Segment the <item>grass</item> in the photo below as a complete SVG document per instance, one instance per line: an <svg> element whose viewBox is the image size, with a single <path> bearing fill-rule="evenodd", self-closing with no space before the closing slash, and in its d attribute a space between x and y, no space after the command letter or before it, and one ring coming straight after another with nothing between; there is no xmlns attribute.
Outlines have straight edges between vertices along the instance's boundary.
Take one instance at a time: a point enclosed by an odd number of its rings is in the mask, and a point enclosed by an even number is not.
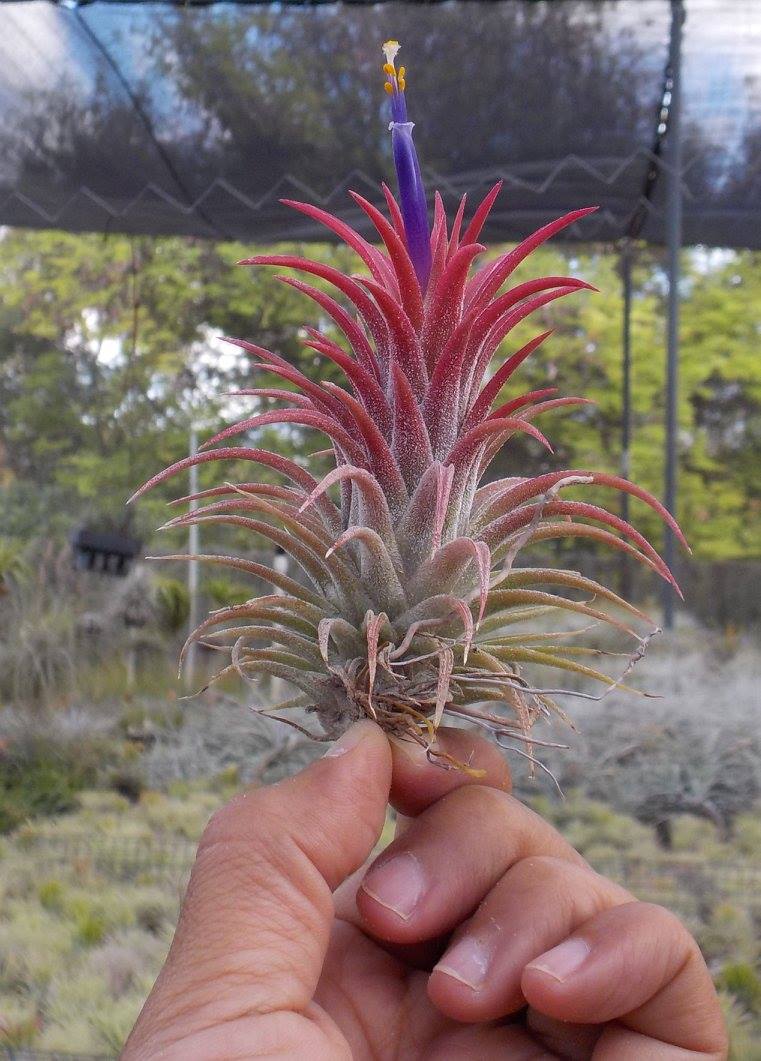
<svg viewBox="0 0 761 1061"><path fill-rule="evenodd" d="M197 702L168 697L161 673L125 697L116 666L98 679L109 694L95 707L81 708L81 699L48 713L0 712L0 833L0 992L0 1048L113 1057L117 1055L167 953L195 845L211 813L245 783L275 779L316 753L279 726L258 720L223 691L210 692ZM522 762L513 764L521 794L601 871L627 884L638 896L674 908L698 939L719 988L733 1037L733 1061L761 1061L761 799L754 798L753 755L716 770L716 755L734 739L758 741L761 724L755 707L761 672L759 652L743 639L710 635L685 622L674 634L655 642L635 674L637 686L664 694L663 700L632 700L615 693L600 704L569 703L580 729L569 749L550 761L567 794L563 801L544 780L527 785ZM724 836L708 818L681 810L708 800L725 802L730 829ZM653 805L669 808L671 851L659 847L651 811Z"/></svg>
<svg viewBox="0 0 761 1061"><path fill-rule="evenodd" d="M3 870L0 899L0 1044L46 1051L115 1056L138 1013L167 952L195 844L209 816L234 790L237 782L229 773L212 784L176 782L168 793L145 791L136 804L113 792L87 791L78 794L79 809L67 815L31 821L0 841ZM698 937L723 994L738 1045L732 1057L744 1061L761 1057L752 1044L761 1034L761 969L758 964L761 899L718 871L742 859L761 878L761 859L747 862L744 831L754 832L755 815L740 816L737 841L722 844L688 817L675 823L675 849L666 861L658 850L652 830L598 802L573 794L565 803L538 796L535 808L556 822L570 840L603 871L635 876L640 895L674 906Z"/></svg>

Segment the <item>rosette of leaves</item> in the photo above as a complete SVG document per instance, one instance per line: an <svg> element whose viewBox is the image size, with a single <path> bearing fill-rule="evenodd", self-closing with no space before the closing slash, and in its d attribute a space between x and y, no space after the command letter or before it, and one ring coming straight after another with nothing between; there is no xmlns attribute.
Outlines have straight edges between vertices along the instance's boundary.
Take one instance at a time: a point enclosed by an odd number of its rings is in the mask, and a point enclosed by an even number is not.
<svg viewBox="0 0 761 1061"><path fill-rule="evenodd" d="M309 204L288 203L353 249L362 268L355 276L293 254L261 254L241 264L296 270L282 280L305 295L342 333L343 343L307 327L305 345L343 372L344 386L312 380L276 353L243 339L228 340L251 355L251 370L279 376L282 387L254 387L238 392L259 404L259 411L220 432L197 453L153 477L138 494L196 464L237 460L280 473L282 484L224 482L183 501L206 504L168 522L169 528L208 523L235 526L285 552L302 573L299 579L242 557L215 555L202 558L268 581L274 592L213 612L189 638L228 646L230 660L221 673L236 671L247 680L265 674L287 681L295 695L271 709L279 716L300 708L317 715L324 739L333 738L356 719L370 717L390 732L423 743L435 756L434 734L444 716L471 721L533 758L533 723L562 712L555 687L543 687L531 674L537 668L582 676L609 688L616 682L584 661L585 649L572 634L547 628L546 617L577 617L586 624L607 624L633 640L633 660L645 647L647 616L613 592L574 571L515 566L520 550L547 540L581 538L627 553L675 586L674 578L653 546L631 525L595 502L567 499L566 488L584 485L624 491L655 509L683 542L675 520L655 498L625 479L583 468L487 481L493 457L518 434L551 448L537 424L556 410L585 403L584 397L558 396L551 386L506 397L502 391L551 332L543 331L490 371L495 354L517 325L548 304L591 285L566 276L539 277L510 287L511 275L535 248L592 211L579 209L547 224L514 248L478 268L473 267L486 248L479 238L500 187L494 186L465 225L465 197L450 225L438 193L429 234L406 110L399 107L406 80L392 63L399 45L389 41L385 69L393 105L392 133L401 201L384 186L387 215L357 193L351 197L377 231L378 247L334 215ZM300 463L246 443L252 432L275 424L297 425L327 437L334 467L319 480ZM335 289L335 296L309 282L315 277Z"/></svg>

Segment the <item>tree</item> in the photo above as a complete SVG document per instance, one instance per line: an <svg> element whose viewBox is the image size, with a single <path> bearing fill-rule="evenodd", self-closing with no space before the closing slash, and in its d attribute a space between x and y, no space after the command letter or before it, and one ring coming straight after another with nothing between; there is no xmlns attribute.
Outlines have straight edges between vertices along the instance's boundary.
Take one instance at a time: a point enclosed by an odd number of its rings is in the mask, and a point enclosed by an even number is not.
<svg viewBox="0 0 761 1061"><path fill-rule="evenodd" d="M191 368L195 376L194 415L208 434L227 414L212 397L241 384L289 386L265 373L254 373L249 359L233 355L213 338L223 333L246 337L285 356L314 378L325 378L331 368L303 345L302 324L316 325L341 338L316 305L276 279L275 270L235 268L234 263L257 248L195 240L111 237L11 230L2 237L0 291L0 533L21 537L50 530L62 533L85 517L123 521L125 497L156 469L186 454L190 395L177 382L181 369ZM757 354L761 323L761 273L758 253L686 251L681 364L679 514L699 559L757 556L761 532L761 360ZM591 466L617 470L620 451L621 297L616 255L599 249L556 246L538 251L531 269L549 274L576 273L601 289L545 308L510 337L511 350L546 326L556 332L523 368L514 386L530 389L552 385L597 401L574 412L561 410L545 423L556 450L549 456L529 440L512 439L495 470L502 474L523 474L550 467ZM656 494L662 493L664 390L664 278L659 252L642 247L634 274L633 341L634 440L632 477ZM323 444L309 432L289 430L279 434L278 448L305 455ZM147 535L162 520L164 495L159 492L139 509L138 531ZM635 522L658 543L661 529L649 509L633 503ZM321 244L306 252L345 269L346 252Z"/></svg>

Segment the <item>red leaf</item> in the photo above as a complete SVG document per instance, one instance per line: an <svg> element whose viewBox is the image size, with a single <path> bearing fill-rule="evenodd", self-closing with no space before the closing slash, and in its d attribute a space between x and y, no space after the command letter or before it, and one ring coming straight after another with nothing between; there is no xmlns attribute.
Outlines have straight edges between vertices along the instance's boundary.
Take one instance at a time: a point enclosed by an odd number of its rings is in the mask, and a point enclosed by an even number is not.
<svg viewBox="0 0 761 1061"><path fill-rule="evenodd" d="M393 416L392 451L402 471L408 490L414 490L424 472L434 459L427 426L406 375L399 364L394 359L391 364L391 375L390 380L393 397Z"/></svg>
<svg viewBox="0 0 761 1061"><path fill-rule="evenodd" d="M382 488L397 507L408 501L407 489L399 466L389 446L378 427L359 402L332 383L327 382L322 385L343 402L351 413L362 436L372 469Z"/></svg>
<svg viewBox="0 0 761 1061"><path fill-rule="evenodd" d="M507 311L494 324L482 345L469 382L469 389L471 393L480 386L485 372L498 345L514 327L531 314L551 302L579 290L574 285L548 291L528 299L516 307Z"/></svg>
<svg viewBox="0 0 761 1061"><path fill-rule="evenodd" d="M405 244L392 226L378 209L356 192L349 192L353 199L373 222L387 248L396 276L402 304L414 328L419 329L423 316L423 303L419 282Z"/></svg>
<svg viewBox="0 0 761 1061"><path fill-rule="evenodd" d="M342 465L327 474L308 496L301 506L301 512L316 502L334 483L349 480L356 485L361 498L360 517L363 524L376 531L383 540L392 555L397 543L394 528L386 497L376 478L368 470L349 465Z"/></svg>
<svg viewBox="0 0 761 1061"><path fill-rule="evenodd" d="M525 406L530 404L540 398L557 392L557 388L546 388L533 391L517 397L500 406L495 410L489 414L491 418L496 418L502 416L507 416L512 413Z"/></svg>
<svg viewBox="0 0 761 1061"><path fill-rule="evenodd" d="M360 283L370 291L378 304L390 331L395 353L418 396L423 394L427 383L427 372L421 351L418 337L402 306L382 287L369 279L358 278Z"/></svg>
<svg viewBox="0 0 761 1061"><path fill-rule="evenodd" d="M495 434L506 432L524 431L543 445L552 453L552 448L549 442L543 434L532 425L525 421L517 418L501 418L497 420L487 420L473 428L455 444L447 459L447 463L460 464L477 451L482 441Z"/></svg>
<svg viewBox="0 0 761 1061"><path fill-rule="evenodd" d="M423 354L430 373L434 372L441 348L447 337L460 320L464 287L471 264L475 257L487 249L481 244L470 244L459 249L451 258L437 279L432 271L428 286L426 319L421 335L421 343Z"/></svg>
<svg viewBox="0 0 761 1061"><path fill-rule="evenodd" d="M387 264L378 250L374 247L350 226L334 215L313 205L281 198L280 202L318 221L335 233L360 256L378 282L384 283L388 276L389 271Z"/></svg>
<svg viewBox="0 0 761 1061"><path fill-rule="evenodd" d="M381 186L384 194L394 228L398 235L403 241L406 240L406 236L403 218L397 202L391 191L386 183L382 182Z"/></svg>
<svg viewBox="0 0 761 1061"><path fill-rule="evenodd" d="M448 244L446 226L446 215L440 193L436 191L434 197L434 222L430 238L431 254L431 268L427 284L425 301L426 309L426 318L430 320L431 308L431 295L433 290L438 283L446 262Z"/></svg>
<svg viewBox="0 0 761 1061"><path fill-rule="evenodd" d="M548 239L580 219L596 211L598 207L591 207L572 211L560 218L543 226L528 237L515 248L476 274L469 285L466 299L468 303L478 302L482 303L493 295L523 260L534 250Z"/></svg>
<svg viewBox="0 0 761 1061"><path fill-rule="evenodd" d="M653 562L664 578L677 588L673 576L663 560L647 539L626 521L602 508L586 503L570 501L550 500L546 504L526 505L494 521L483 529L481 536L493 549L514 531L530 524L538 512L548 516L566 515L571 517L578 516L596 521L611 527L636 544Z"/></svg>
<svg viewBox="0 0 761 1061"><path fill-rule="evenodd" d="M363 451L351 437L333 418L326 414L302 409L289 409L285 408L266 412L252 417L231 426L218 433L200 447L204 450L228 438L257 428L280 423L295 423L321 431L337 443L346 454L356 463L366 466L366 457Z"/></svg>
<svg viewBox="0 0 761 1061"><path fill-rule="evenodd" d="M529 420L542 413L558 408L574 405L592 405L596 404L595 400L591 399L573 396L563 396L538 403L530 408L523 411L520 415L521 419Z"/></svg>
<svg viewBox="0 0 761 1061"><path fill-rule="evenodd" d="M606 473L575 469L552 472L526 480L508 489L492 501L484 511L484 518L490 520L505 513L512 511L520 505L544 493L558 482L566 478L574 476L588 477L593 480L593 485L604 485L629 494L641 500L657 513L660 517L673 531L683 546L689 551L689 546L678 523L661 502L646 490L618 476Z"/></svg>
<svg viewBox="0 0 761 1061"><path fill-rule="evenodd" d="M462 244L477 242L478 238L504 182L500 179L491 189L486 195L477 208L471 221L462 238Z"/></svg>
<svg viewBox="0 0 761 1061"><path fill-rule="evenodd" d="M448 258L451 258L453 254L457 251L460 245L460 233L465 209L467 200L467 192L461 196L461 197L453 223L449 242L448 253Z"/></svg>
<svg viewBox="0 0 761 1061"><path fill-rule="evenodd" d="M314 338L303 345L326 356L341 368L354 387L357 395L366 406L384 434L388 436L391 430L392 413L384 392L373 375L345 352L342 348L313 329L306 329Z"/></svg>
<svg viewBox="0 0 761 1061"><path fill-rule="evenodd" d="M340 271L329 266L293 255L261 255L245 260L240 264L253 265L272 265L295 269L320 277L337 287L353 304L365 321L376 342L383 346L385 339L385 322L370 298L357 282ZM286 283L306 294L324 308L346 334L353 348L359 353L363 353L369 362L374 362L374 355L362 331L342 307L327 295L299 280L283 278Z"/></svg>
<svg viewBox="0 0 761 1061"><path fill-rule="evenodd" d="M247 447L226 447L207 452L201 452L178 461L152 477L131 496L127 503L131 503L157 485L195 465L221 460L241 460L255 462L276 470L308 491L312 490L317 484L314 477L294 462L270 451Z"/></svg>
<svg viewBox="0 0 761 1061"><path fill-rule="evenodd" d="M257 388L249 388L233 391L225 392L227 396L236 397L246 397L269 398L277 400L286 400L305 408L314 408L312 400L308 397L292 390L270 387L261 387ZM269 371L276 372L270 365L258 364L253 367L259 367Z"/></svg>
<svg viewBox="0 0 761 1061"><path fill-rule="evenodd" d="M549 329L533 339L514 354L496 371L494 375L482 390L470 411L466 424L470 426L481 419L484 414L488 411L500 390L517 369L538 347L548 337L552 334L553 329Z"/></svg>
<svg viewBox="0 0 761 1061"><path fill-rule="evenodd" d="M487 334L488 330L518 304L526 300L526 304L535 301L529 297L550 290L560 290L567 293L573 290L596 290L590 283L571 277L549 276L530 280L511 289L489 303L478 315L475 321L474 329L483 335Z"/></svg>

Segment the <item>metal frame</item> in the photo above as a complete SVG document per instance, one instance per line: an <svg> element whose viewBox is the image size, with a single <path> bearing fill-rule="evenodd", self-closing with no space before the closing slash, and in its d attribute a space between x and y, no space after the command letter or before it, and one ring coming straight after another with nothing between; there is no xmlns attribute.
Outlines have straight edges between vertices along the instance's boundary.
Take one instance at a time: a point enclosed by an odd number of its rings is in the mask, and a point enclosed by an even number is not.
<svg viewBox="0 0 761 1061"><path fill-rule="evenodd" d="M677 473L678 423L680 275L680 254L682 247L682 179L681 76L682 34L685 12L683 0L671 0L671 31L669 57L671 87L670 91L668 131L666 141L666 192L667 273L668 279L666 368L665 415L665 448L664 503L669 512L676 515L678 483ZM674 627L674 591L672 586L663 584L663 621L666 628ZM673 571L676 551L674 533L666 526L664 538L664 560Z"/></svg>

